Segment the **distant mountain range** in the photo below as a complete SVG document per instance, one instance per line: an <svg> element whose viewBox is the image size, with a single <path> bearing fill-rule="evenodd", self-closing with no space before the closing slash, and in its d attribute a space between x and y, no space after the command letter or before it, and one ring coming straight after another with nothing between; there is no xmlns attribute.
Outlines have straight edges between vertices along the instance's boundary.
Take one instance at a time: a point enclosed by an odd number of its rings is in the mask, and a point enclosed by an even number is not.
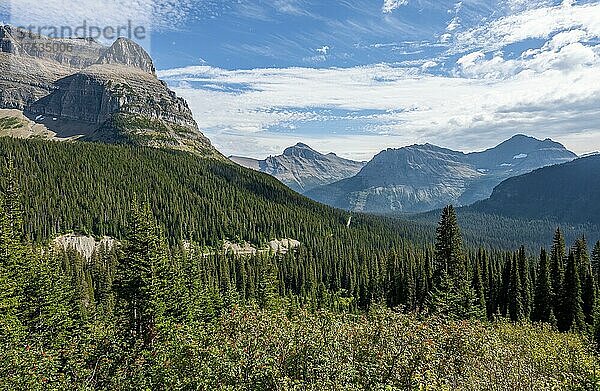
<svg viewBox="0 0 600 391"><path fill-rule="evenodd" d="M341 158L333 153L321 154L305 144L300 143L286 149L282 155L269 157L264 160L259 160L235 156L229 158L238 164L251 169L272 175L292 189L300 193L304 193L317 187L333 183L356 175L364 166L365 162L358 162Z"/></svg>
<svg viewBox="0 0 600 391"><path fill-rule="evenodd" d="M464 210L469 211L490 214L494 214L513 218L547 220L580 224L590 223L600 226L600 155L592 155L563 164L539 169L527 174L507 179L495 188L490 198L476 203Z"/></svg>
<svg viewBox="0 0 600 391"><path fill-rule="evenodd" d="M336 207L348 210L375 213L410 213L430 211L451 204L459 206L466 205L488 198L496 185L500 184L503 180L530 172L538 168L570 161L578 157L562 145L549 139L541 140L522 135L517 135L495 147L482 152L464 153L428 144L410 146L398 149L389 149L378 154L355 176L305 192L307 196L317 201Z"/></svg>
<svg viewBox="0 0 600 391"><path fill-rule="evenodd" d="M142 47L128 39L119 38L109 48L91 39L52 39L10 26L0 26L0 121L0 135L27 138L73 139L111 143L121 143L184 150L207 156L222 157L200 131L187 104L157 78L152 60ZM48 46L57 50L47 50Z"/></svg>

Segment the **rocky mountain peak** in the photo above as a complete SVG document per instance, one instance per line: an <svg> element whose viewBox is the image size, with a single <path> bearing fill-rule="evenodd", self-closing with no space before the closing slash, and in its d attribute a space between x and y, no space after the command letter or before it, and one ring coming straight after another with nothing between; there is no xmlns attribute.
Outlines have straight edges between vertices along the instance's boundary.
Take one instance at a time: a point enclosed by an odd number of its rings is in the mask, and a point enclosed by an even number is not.
<svg viewBox="0 0 600 391"><path fill-rule="evenodd" d="M122 65L140 69L148 73L155 74L155 68L152 59L142 46L126 38L118 38L103 54L98 60L96 64L105 64Z"/></svg>
<svg viewBox="0 0 600 391"><path fill-rule="evenodd" d="M45 126L49 138L130 144L182 150L209 157L223 158L199 130L187 103L168 88L166 84L157 78L152 60L147 52L141 46L130 40L123 38L117 39L109 48L93 40L73 38L54 38L38 35L9 26L0 26L0 109L10 109L19 110L38 126ZM26 45L30 43L68 46L69 50L45 50L39 45Z"/></svg>
<svg viewBox="0 0 600 391"><path fill-rule="evenodd" d="M440 208L448 204L466 205L489 197L494 187L507 178L530 172L538 168L574 160L577 156L552 140L541 140L522 135L517 135L497 146L481 152L465 153L429 144L413 145L397 149L387 149L375 156L356 176L307 192L308 197L335 207L365 212L385 213L400 212L422 212Z"/></svg>
<svg viewBox="0 0 600 391"><path fill-rule="evenodd" d="M285 149L282 155L272 156L264 160L259 160L241 157L231 156L231 160L245 167L266 173L275 177L292 189L298 192L303 193L317 187L332 183L356 175L364 165L364 163L341 158L332 153L321 154L302 142Z"/></svg>
<svg viewBox="0 0 600 391"><path fill-rule="evenodd" d="M312 159L319 156L324 156L307 145L303 143L298 143L294 146L284 149L283 156L294 157L304 157L302 158Z"/></svg>

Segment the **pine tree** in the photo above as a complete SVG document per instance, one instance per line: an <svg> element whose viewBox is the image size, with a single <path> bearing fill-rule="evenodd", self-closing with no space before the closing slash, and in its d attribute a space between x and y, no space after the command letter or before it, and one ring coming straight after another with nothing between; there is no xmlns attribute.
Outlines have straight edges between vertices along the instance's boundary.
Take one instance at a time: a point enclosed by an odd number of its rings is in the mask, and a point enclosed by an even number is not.
<svg viewBox="0 0 600 391"><path fill-rule="evenodd" d="M518 260L515 255L511 264L510 281L508 293L508 308L510 319L514 322L522 321L525 317L525 312L523 307L522 288Z"/></svg>
<svg viewBox="0 0 600 391"><path fill-rule="evenodd" d="M588 268L582 287L582 308L585 318L586 323L590 325L594 325L594 320L596 304L596 284L592 273L590 268Z"/></svg>
<svg viewBox="0 0 600 391"><path fill-rule="evenodd" d="M529 266L529 262L526 253L525 248L522 246L519 250L518 254L519 274L521 286L521 295L523 310L523 315L525 319L530 319L531 315L532 307L533 303L532 286Z"/></svg>
<svg viewBox="0 0 600 391"><path fill-rule="evenodd" d="M157 332L157 323L165 311L164 302L161 302L161 292L160 274L164 267L164 249L158 234L158 230L148 203L143 204L140 208L134 200L132 205L125 247L118 263L114 289L118 300L118 307L117 311L121 321L121 328L127 337L142 341L144 346L151 346Z"/></svg>
<svg viewBox="0 0 600 391"><path fill-rule="evenodd" d="M461 233L454 207L451 205L444 208L440 222L436 231L437 236L435 247L435 262L436 272L438 279L444 274L448 275L456 284L464 284L466 281L466 264L463 249Z"/></svg>
<svg viewBox="0 0 600 391"><path fill-rule="evenodd" d="M594 278L597 284L600 284L600 241L598 241L595 245L593 250L592 253L591 261L592 265L592 269L594 276Z"/></svg>
<svg viewBox="0 0 600 391"><path fill-rule="evenodd" d="M485 289L482 276L481 267L481 263L483 263L483 256L481 248L478 253L477 259L475 261L475 266L473 272L473 279L472 286L475 293L478 301L478 305L482 308L486 308L485 293Z"/></svg>
<svg viewBox="0 0 600 391"><path fill-rule="evenodd" d="M564 273L564 268L565 252L566 250L564 238L559 227L557 229L554 236L550 257L550 270L553 296L552 298L554 315L559 319L563 316L562 312L563 303L561 303L562 297Z"/></svg>
<svg viewBox="0 0 600 391"><path fill-rule="evenodd" d="M535 321L550 322L553 310L552 299L553 295L552 290L550 274L550 268L548 256L546 250L542 249L540 255L540 260L538 266L538 270L535 289L534 309L532 319Z"/></svg>
<svg viewBox="0 0 600 391"><path fill-rule="evenodd" d="M567 266L566 268L562 293L563 311L562 318L559 317L559 329L566 331L572 330L577 331L581 331L585 330L585 318L582 307L583 303L581 296L582 296L581 282L579 275L579 269L574 254L571 252L568 257Z"/></svg>
<svg viewBox="0 0 600 391"><path fill-rule="evenodd" d="M454 208L450 205L443 210L442 215L437 231L437 237L435 247L435 288L430 296L429 305L432 311L446 315L452 318L464 319L471 318L482 318L485 314L485 307L481 308L478 304L478 298L467 278L467 270L465 256L463 251L461 234Z"/></svg>
<svg viewBox="0 0 600 391"><path fill-rule="evenodd" d="M22 309L22 305L25 301L23 289L28 279L24 277L26 269L32 261L21 242L23 236L20 197L12 160L9 160L5 186L7 191L5 195L0 192L0 339L8 342L13 341L23 332L23 325L18 316Z"/></svg>
<svg viewBox="0 0 600 391"><path fill-rule="evenodd" d="M584 236L575 241L572 250L574 254L579 271L579 275L583 283L585 276L587 272L591 267L591 263L588 248L587 242Z"/></svg>

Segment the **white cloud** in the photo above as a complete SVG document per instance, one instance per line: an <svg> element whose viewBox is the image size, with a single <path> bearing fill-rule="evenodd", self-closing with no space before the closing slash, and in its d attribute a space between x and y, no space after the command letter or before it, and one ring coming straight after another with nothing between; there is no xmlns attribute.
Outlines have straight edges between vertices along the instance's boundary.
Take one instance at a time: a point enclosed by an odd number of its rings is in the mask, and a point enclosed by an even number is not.
<svg viewBox="0 0 600 391"><path fill-rule="evenodd" d="M521 132L544 138L552 137L573 147L577 153L600 149L600 66L593 64L579 67L569 67L568 72L552 67L540 72L532 70L501 78L473 79L423 75L419 70L410 70L381 65L340 69L289 68L230 71L206 67L193 67L160 72L160 76L174 83L182 79L188 83L210 82L216 84L248 87L238 92L215 91L202 88L177 88L177 92L189 101L199 125L224 153L262 157L288 144L299 141L310 142L325 150L329 149L350 158L367 159L380 149L420 142L431 142L450 147L471 150L482 148ZM373 111L367 116L368 130L354 129L341 135L332 131L333 120L319 109L345 110L348 123L352 125L356 112ZM285 124L308 124L324 131L316 133L274 133L266 130ZM474 53L464 64L477 63L480 56ZM571 44L561 48L558 54L565 50L577 50ZM595 138L595 143L587 144L576 140L588 140Z"/></svg>
<svg viewBox="0 0 600 391"><path fill-rule="evenodd" d="M149 31L170 30L177 29L190 18L210 17L222 9L230 0L88 0L2 0L8 2L8 10L11 24L26 26L32 25L39 26L80 26L84 21L89 25L105 26L126 25L130 19L134 24L145 26Z"/></svg>
<svg viewBox="0 0 600 391"><path fill-rule="evenodd" d="M519 58L505 60L501 52L495 53L489 60L482 51L473 52L462 57L457 61L456 75L471 78L505 78L514 76L522 72L531 72L542 73L549 70L559 70L568 71L581 67L600 65L600 56L596 53L600 47L596 46L586 46L575 39L579 34L571 32L557 35L540 49L526 50Z"/></svg>
<svg viewBox="0 0 600 391"><path fill-rule="evenodd" d="M408 5L408 0L384 0L384 3L382 7L382 12L388 14L386 13L391 13L402 6Z"/></svg>
<svg viewBox="0 0 600 391"><path fill-rule="evenodd" d="M471 49L482 48L488 52L498 50L510 44L534 38L541 39L547 39L555 33L572 30L584 31L588 38L600 37L600 3L580 4L571 4L567 2L560 6L534 8L506 16L469 30L460 32L455 35L454 52L459 53Z"/></svg>
<svg viewBox="0 0 600 391"><path fill-rule="evenodd" d="M321 47L315 50L317 51L317 52L323 55L327 55L329 53L330 49L330 47L326 45Z"/></svg>

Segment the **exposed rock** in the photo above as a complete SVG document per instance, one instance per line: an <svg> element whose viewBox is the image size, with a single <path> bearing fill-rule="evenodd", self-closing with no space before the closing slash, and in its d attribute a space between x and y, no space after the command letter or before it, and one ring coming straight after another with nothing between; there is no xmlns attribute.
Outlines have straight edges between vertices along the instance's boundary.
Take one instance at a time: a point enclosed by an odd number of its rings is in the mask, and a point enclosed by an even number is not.
<svg viewBox="0 0 600 391"><path fill-rule="evenodd" d="M137 68L151 74L155 75L155 68L151 58L144 49L133 41L123 38L118 38L109 49L104 52L97 62L97 64L114 64Z"/></svg>
<svg viewBox="0 0 600 391"><path fill-rule="evenodd" d="M92 40L68 39L53 39L42 37L8 26L0 26L0 109L19 109L33 121L38 122L52 117L52 121L43 124L58 138L74 137L73 126L78 125L81 130L78 135L81 140L111 143L124 143L184 150L207 156L222 158L208 139L200 132L187 103L168 88L166 84L156 78L154 66L150 57L141 46L129 40L121 38L108 48ZM65 44L72 45L72 51L52 50L34 50L31 41L38 43Z"/></svg>
<svg viewBox="0 0 600 391"><path fill-rule="evenodd" d="M541 141L530 137L518 135L494 148L481 152L467 154L430 145L415 145L398 149L389 149L378 154L355 176L330 185L321 187L307 193L309 197L332 206L355 211L381 213L406 212L422 212L437 209L449 204L459 205L467 205L489 197L494 187L507 178L523 174L541 167L573 160L577 156L560 145L550 140Z"/></svg>
<svg viewBox="0 0 600 391"><path fill-rule="evenodd" d="M58 248L66 251L71 248L77 252L88 261L91 260L95 252L101 248L112 249L118 242L114 239L106 236L97 241L94 237L74 234L66 234L58 237L54 239L53 244Z"/></svg>
<svg viewBox="0 0 600 391"><path fill-rule="evenodd" d="M250 243L246 242L240 243L235 243L228 241L224 241L222 248L223 254L227 255L228 254L240 256L250 256L262 253L285 254L301 246L300 242L294 239L275 239L270 241L266 247L262 248L258 248Z"/></svg>
<svg viewBox="0 0 600 391"><path fill-rule="evenodd" d="M269 242L269 246L272 252L281 254L285 254L292 250L297 248L301 246L301 244L299 241L292 239L284 239L278 240L276 239Z"/></svg>
<svg viewBox="0 0 600 391"><path fill-rule="evenodd" d="M231 160L242 166L272 175L297 192L303 193L312 189L350 177L358 173L365 163L341 158L332 153L326 155L318 152L305 144L300 143L292 147L287 148L282 155L270 157L264 160L258 160L247 158L232 156Z"/></svg>

